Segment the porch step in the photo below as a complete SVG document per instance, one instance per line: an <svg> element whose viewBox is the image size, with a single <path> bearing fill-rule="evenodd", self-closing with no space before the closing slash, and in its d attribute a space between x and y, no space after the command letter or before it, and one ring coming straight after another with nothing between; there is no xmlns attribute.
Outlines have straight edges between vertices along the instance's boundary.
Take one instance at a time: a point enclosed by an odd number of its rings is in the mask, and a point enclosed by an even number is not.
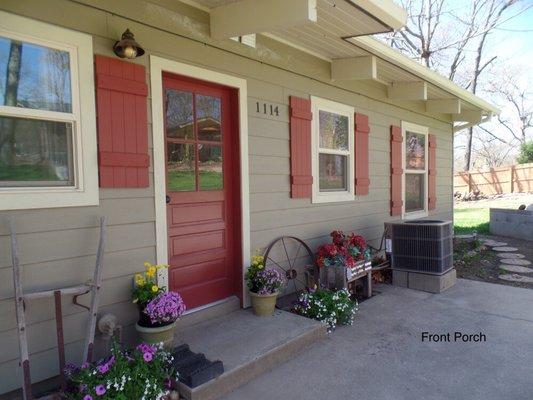
<svg viewBox="0 0 533 400"><path fill-rule="evenodd" d="M204 323L209 320L227 315L240 309L240 300L235 296L231 296L231 297L210 305L187 311L176 323L176 331L180 331L189 327L191 327L199 323Z"/></svg>
<svg viewBox="0 0 533 400"><path fill-rule="evenodd" d="M324 324L283 311L278 311L271 317L255 317L250 309L236 311L226 315L176 331L176 346L187 342L191 351L201 353L209 360L221 360L224 366L224 373L216 378L196 387L192 388L180 381L179 386L181 396L188 400L213 400L230 392L243 385L261 374L270 370L291 358L296 354L326 336L326 329Z"/></svg>

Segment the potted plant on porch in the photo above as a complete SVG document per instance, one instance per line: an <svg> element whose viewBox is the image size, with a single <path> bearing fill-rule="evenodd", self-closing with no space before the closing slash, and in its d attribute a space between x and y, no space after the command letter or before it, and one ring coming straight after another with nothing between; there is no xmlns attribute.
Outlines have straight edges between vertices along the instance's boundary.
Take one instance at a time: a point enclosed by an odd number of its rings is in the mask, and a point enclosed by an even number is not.
<svg viewBox="0 0 533 400"><path fill-rule="evenodd" d="M271 316L274 312L277 297L285 282L283 275L277 270L273 268L265 268L264 259L262 256L253 256L252 263L246 274L246 280L252 304L254 314L258 316Z"/></svg>
<svg viewBox="0 0 533 400"><path fill-rule="evenodd" d="M151 344L162 343L167 348L171 348L173 341L175 323L187 308L178 292L167 292L164 287L157 285L157 271L162 268L166 268L168 266L160 265L153 265L147 262L145 264L146 271L135 275L134 279L133 302L137 304L139 311L139 319L135 326L138 333L142 341Z"/></svg>

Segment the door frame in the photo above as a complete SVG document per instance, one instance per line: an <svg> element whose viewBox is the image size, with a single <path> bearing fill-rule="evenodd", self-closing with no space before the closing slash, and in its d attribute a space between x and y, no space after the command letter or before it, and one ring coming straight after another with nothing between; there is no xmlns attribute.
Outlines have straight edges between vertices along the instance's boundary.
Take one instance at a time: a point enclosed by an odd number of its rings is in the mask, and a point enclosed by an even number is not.
<svg viewBox="0 0 533 400"><path fill-rule="evenodd" d="M250 263L250 218L249 195L248 138L247 97L247 83L244 79L196 66L151 55L150 64L153 155L156 247L156 263L161 264L168 264L167 206L165 201L166 195L166 170L164 126L163 85L162 73L167 72L221 85L236 89L238 93L238 105L239 109L238 130L240 153L240 196L241 248L242 270L240 275L236 273L236 278L241 280L240 284L236 283L236 287L240 287L240 293L236 293L241 301L241 307L244 303L245 284L244 277L246 268ZM168 287L168 269L161 269L158 273L158 283Z"/></svg>

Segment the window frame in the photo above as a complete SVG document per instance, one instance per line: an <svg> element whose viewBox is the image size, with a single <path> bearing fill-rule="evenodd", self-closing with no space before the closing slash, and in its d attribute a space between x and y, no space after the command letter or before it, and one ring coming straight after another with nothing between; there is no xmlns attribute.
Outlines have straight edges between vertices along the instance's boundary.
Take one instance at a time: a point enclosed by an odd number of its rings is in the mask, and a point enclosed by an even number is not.
<svg viewBox="0 0 533 400"><path fill-rule="evenodd" d="M0 11L0 19L2 23L0 30L0 36L11 39L68 52L70 60L70 77L72 113L0 105L0 116L71 123L72 161L73 185L64 186L50 184L46 186L29 185L25 186L0 186L0 210L6 210L99 205L96 127L92 36L46 23Z"/></svg>
<svg viewBox="0 0 533 400"><path fill-rule="evenodd" d="M402 171L403 169L402 178L402 219L414 219L428 217L428 138L429 131L428 127L404 121L402 121L401 125L403 141L402 144ZM406 155L407 135L407 131L424 135L425 139L424 164L424 170L408 170L406 167ZM406 207L405 194L406 196L406 174L417 174L424 175L424 209L415 211L407 212Z"/></svg>
<svg viewBox="0 0 533 400"><path fill-rule="evenodd" d="M313 178L312 191L312 203L327 203L353 201L355 198L355 183L354 178L355 168L354 164L355 158L354 127L354 119L355 107L318 97L311 96L311 104L313 117L311 127L311 148L312 174ZM320 121L319 114L320 110L335 114L348 117L348 151L328 149L323 149L319 147L319 125ZM321 192L319 186L319 154L334 154L346 156L347 160L346 176L347 190L341 191L337 191Z"/></svg>

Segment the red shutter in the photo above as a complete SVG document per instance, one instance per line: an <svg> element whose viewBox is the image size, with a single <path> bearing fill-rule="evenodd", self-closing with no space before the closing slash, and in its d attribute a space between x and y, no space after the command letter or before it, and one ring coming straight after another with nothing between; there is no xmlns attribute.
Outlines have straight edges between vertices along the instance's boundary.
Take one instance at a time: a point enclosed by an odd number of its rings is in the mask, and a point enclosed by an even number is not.
<svg viewBox="0 0 533 400"><path fill-rule="evenodd" d="M95 55L96 75L97 115L100 188L136 188L149 186L148 170L149 166L147 114L147 90L145 67L113 58Z"/></svg>
<svg viewBox="0 0 533 400"><path fill-rule="evenodd" d="M356 113L354 118L355 122L355 195L368 195L370 182L369 177L369 132L370 130L367 115Z"/></svg>
<svg viewBox="0 0 533 400"><path fill-rule="evenodd" d="M391 161L391 197L390 212L391 216L397 216L401 215L403 206L402 193L402 176L403 172L402 165L402 148L403 140L401 128L397 126L391 126L391 149L390 153Z"/></svg>
<svg viewBox="0 0 533 400"><path fill-rule="evenodd" d="M311 124L312 116L310 100L293 96L290 96L290 136L291 158L291 198L311 198L312 194L312 186L313 180L311 166Z"/></svg>
<svg viewBox="0 0 533 400"><path fill-rule="evenodd" d="M436 194L436 176L437 172L436 165L436 147L437 145L436 136L430 133L428 136L428 194L428 209L433 211L436 207L436 203L437 199Z"/></svg>

